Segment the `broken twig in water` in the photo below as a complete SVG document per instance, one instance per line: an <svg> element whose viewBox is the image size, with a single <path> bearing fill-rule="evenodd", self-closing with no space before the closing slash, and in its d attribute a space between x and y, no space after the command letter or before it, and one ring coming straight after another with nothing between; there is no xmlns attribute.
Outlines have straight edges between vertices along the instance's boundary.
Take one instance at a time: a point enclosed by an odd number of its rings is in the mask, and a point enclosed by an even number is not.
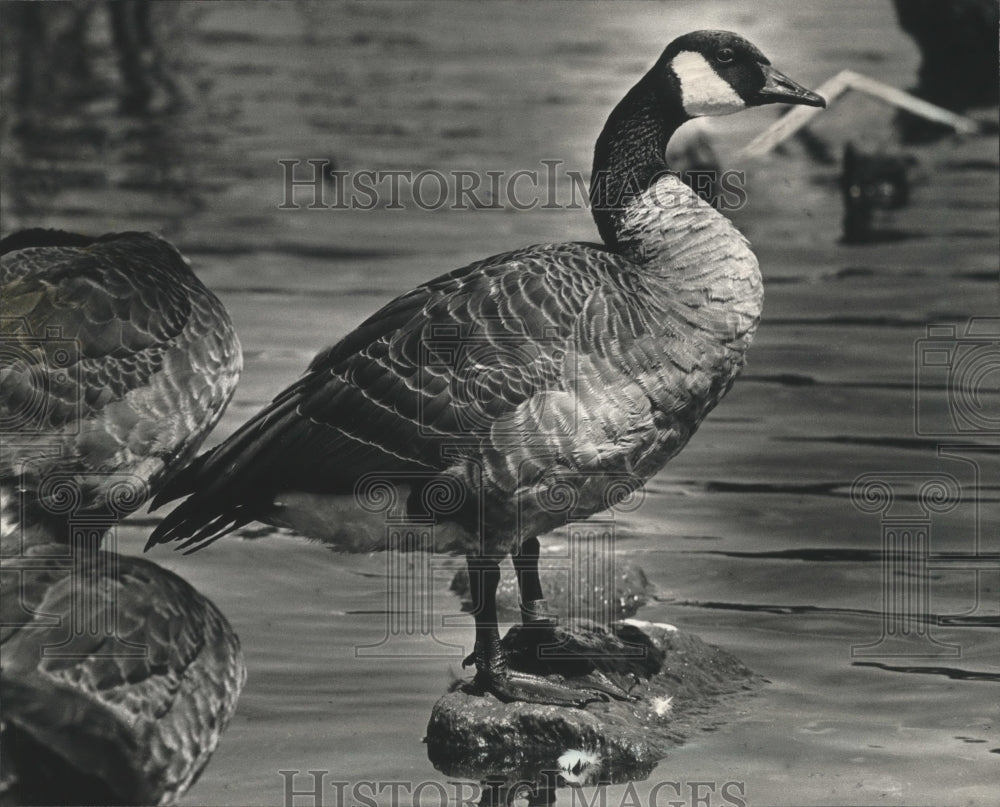
<svg viewBox="0 0 1000 807"><path fill-rule="evenodd" d="M971 134L979 131L979 125L976 121L930 103L902 90L850 70L843 70L815 90L826 99L829 106L839 97L850 90L860 91L891 105L901 108L926 119L949 126L960 134ZM807 124L822 109L801 106L793 108L747 145L741 152L741 156L748 157L763 156Z"/></svg>

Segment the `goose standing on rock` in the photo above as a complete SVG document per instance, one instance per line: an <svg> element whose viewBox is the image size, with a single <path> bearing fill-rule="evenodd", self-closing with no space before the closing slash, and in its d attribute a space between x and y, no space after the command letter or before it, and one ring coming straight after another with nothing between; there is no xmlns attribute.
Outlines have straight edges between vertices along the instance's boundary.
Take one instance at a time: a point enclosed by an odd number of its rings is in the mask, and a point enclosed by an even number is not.
<svg viewBox="0 0 1000 807"><path fill-rule="evenodd" d="M615 108L597 141L591 184L592 211L604 244L570 243L534 246L485 259L439 277L394 300L313 360L305 375L222 444L177 474L153 504L189 495L155 530L148 545L175 541L192 552L251 520L287 525L328 543L357 542L358 514L373 510L372 501L382 495L396 517L435 518L435 548L466 551L476 623L475 657L477 686L501 699L575 706L617 693L573 686L510 670L500 641L495 600L501 558L512 553L521 593L523 621L530 626L552 625L538 578L539 535L614 505L658 471L686 442L730 387L741 368L761 311L762 287L756 259L743 235L667 170L665 148L675 129L696 116L721 115L772 102L824 106L825 100L779 73L756 47L733 32L699 31L677 38ZM366 534L373 548L384 545L383 513ZM560 484L572 487L572 507L558 506Z"/></svg>
<svg viewBox="0 0 1000 807"><path fill-rule="evenodd" d="M26 230L0 240L0 277L3 297L0 312L0 501L3 587L0 593L0 804L169 804L175 802L203 770L232 714L246 675L238 638L217 608L182 579L149 561L100 549L109 529L140 506L195 453L230 401L241 369L242 353L227 311L193 274L184 257L165 240L149 233L122 233L93 238L59 231Z"/></svg>

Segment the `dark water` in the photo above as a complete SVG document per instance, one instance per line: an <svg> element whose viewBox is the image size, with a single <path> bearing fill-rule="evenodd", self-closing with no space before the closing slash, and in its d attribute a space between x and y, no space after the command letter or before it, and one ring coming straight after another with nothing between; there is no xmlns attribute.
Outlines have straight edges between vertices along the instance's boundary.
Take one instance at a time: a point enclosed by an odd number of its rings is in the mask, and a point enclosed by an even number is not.
<svg viewBox="0 0 1000 807"><path fill-rule="evenodd" d="M777 115L768 109L712 121L708 130L727 167L746 171L747 206L731 214L753 242L767 283L765 314L744 375L682 455L650 483L643 507L615 522L619 555L639 559L659 593L640 618L671 622L733 652L771 683L673 751L636 793L663 781L741 783L748 804L996 804L999 756L1000 452L941 444L997 445L996 363L972 376L984 397L961 400L981 421L952 423L949 406L966 393L949 385L957 361L991 340L965 333L971 316L997 316L998 177L996 136L950 139L912 151L921 162L912 205L879 224L908 237L857 247L841 246L836 167L813 164L797 144L764 161L740 164L736 152ZM167 4L158 21L178 99L160 88L152 116L120 115L102 10L95 9L88 36L93 74L56 104L3 116L3 228L55 226L92 232L151 227L175 241L233 313L247 356L238 395L212 439L222 439L298 374L312 356L396 293L469 260L528 243L595 237L587 210L559 210L333 210L285 209L281 160L332 159L340 170L541 171L543 158L586 173L593 140L610 108L674 35L698 27L725 27L745 33L791 76L813 87L845 66L904 88L915 74L918 53L896 28L889 2L677 2L643 5ZM250 674L237 716L187 804L282 804L282 770L321 770L333 781L447 781L429 765L421 740L431 707L458 670L462 654L412 659L440 648L428 638L404 641L401 659L359 657L355 648L379 642L388 625L384 556L341 556L287 535L255 540L230 538L189 559L158 549L151 558L183 574L223 608L242 638ZM891 138L890 111L871 101L848 96L812 126L837 152L848 137L871 148ZM883 616L883 573L910 592L927 579L932 617L896 646L878 639L901 624ZM882 536L903 522L929 525L929 571L883 568ZM852 482L867 473L890 482L897 495L890 509L864 508L851 501ZM919 486L949 476L955 480L955 506L929 508ZM120 530L120 549L138 553L154 519L144 516ZM458 612L446 562L435 578L434 598L444 613ZM471 644L471 620L459 617L442 635L457 646ZM958 329L929 341L927 326L937 322ZM924 360L944 342L950 358L938 366ZM627 790L614 786L606 803L619 805Z"/></svg>

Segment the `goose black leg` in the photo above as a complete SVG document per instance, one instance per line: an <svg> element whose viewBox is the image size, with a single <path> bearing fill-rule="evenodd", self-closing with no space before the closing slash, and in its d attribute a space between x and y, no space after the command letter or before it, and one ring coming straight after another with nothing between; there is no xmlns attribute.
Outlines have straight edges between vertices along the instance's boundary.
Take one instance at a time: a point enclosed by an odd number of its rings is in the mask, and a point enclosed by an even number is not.
<svg viewBox="0 0 1000 807"><path fill-rule="evenodd" d="M530 538L521 543L520 552L512 557L518 581L523 631L522 651L533 647L538 661L542 661L545 649L558 650L558 645L554 630L559 623L558 616L550 610L544 595L539 576L539 566L540 544L537 538ZM589 689L602 693L610 698L621 700L631 700L629 693L605 678L605 682L589 681L587 685Z"/></svg>
<svg viewBox="0 0 1000 807"><path fill-rule="evenodd" d="M475 650L473 656L477 670L475 681L483 690L488 691L504 702L518 701L563 706L582 706L590 702L609 699L607 694L596 690L578 689L538 676L511 670L502 647L499 633L496 603L496 591L500 576L499 562L497 558L470 554L467 559L476 630Z"/></svg>
<svg viewBox="0 0 1000 807"><path fill-rule="evenodd" d="M550 611L541 586L538 567L540 550L540 544L537 538L530 538L521 543L520 552L512 557L517 577L520 594L520 607L523 626L530 628L534 627L551 629L558 624L558 618Z"/></svg>

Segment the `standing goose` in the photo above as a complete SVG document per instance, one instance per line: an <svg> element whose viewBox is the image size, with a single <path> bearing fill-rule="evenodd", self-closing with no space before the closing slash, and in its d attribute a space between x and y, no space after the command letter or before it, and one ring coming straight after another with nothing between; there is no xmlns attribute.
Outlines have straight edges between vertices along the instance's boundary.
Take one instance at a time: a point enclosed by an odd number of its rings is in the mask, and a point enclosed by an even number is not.
<svg viewBox="0 0 1000 807"><path fill-rule="evenodd" d="M3 558L0 597L0 744L0 803L166 804L175 802L203 769L233 711L246 675L238 639L218 609L183 580L149 561L99 549L113 524L142 505L196 451L229 403L241 369L241 350L227 312L169 243L150 233L122 233L93 238L57 231L27 230L0 240L1 307L0 312L0 486Z"/></svg>
<svg viewBox="0 0 1000 807"><path fill-rule="evenodd" d="M502 699L577 706L601 694L510 670L500 643L495 598L501 558L513 554L525 623L551 624L538 577L539 534L607 508L646 481L684 446L702 420L728 390L742 365L762 308L761 276L748 243L732 224L666 171L665 146L676 128L696 116L726 114L772 102L825 106L823 99L778 73L755 46L731 32L699 31L677 38L616 107L597 141L591 185L592 211L604 244L570 243L534 246L488 258L437 278L394 300L312 361L305 375L221 445L198 459L171 481L153 505L189 495L155 530L147 546L173 541L192 551L253 520L287 525L329 543L357 542L357 517L384 494L394 517L435 518L435 548L461 548L467 553L476 625L475 660L478 686ZM562 484L572 486L572 506L556 506ZM383 521L366 533L374 547L382 543Z"/></svg>

